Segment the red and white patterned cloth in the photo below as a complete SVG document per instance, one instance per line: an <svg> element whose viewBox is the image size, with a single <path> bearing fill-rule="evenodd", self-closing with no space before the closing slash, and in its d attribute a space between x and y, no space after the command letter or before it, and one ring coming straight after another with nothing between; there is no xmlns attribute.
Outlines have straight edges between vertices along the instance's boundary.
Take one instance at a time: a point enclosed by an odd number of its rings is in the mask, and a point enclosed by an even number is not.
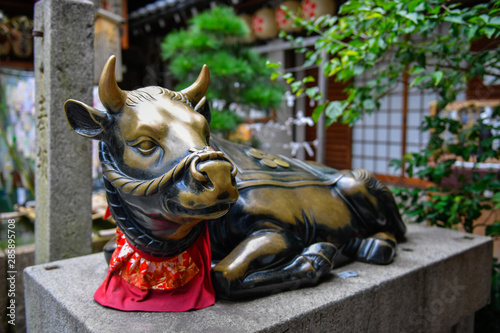
<svg viewBox="0 0 500 333"><path fill-rule="evenodd" d="M178 288L183 286L191 280L199 271L197 265L195 264L187 251L175 256L162 261L152 261L144 258L131 246L122 232L117 228L117 247L110 261L109 269L121 276L127 282L141 289L158 289L162 290Z"/></svg>
<svg viewBox="0 0 500 333"><path fill-rule="evenodd" d="M191 247L179 255L165 259L152 257L142 253L131 245L121 231L117 228L117 247L112 256L106 278L94 295L95 300L104 306L126 311L176 312L202 308L213 305L215 301L215 296L210 277L211 261L210 244L207 225L205 229Z"/></svg>

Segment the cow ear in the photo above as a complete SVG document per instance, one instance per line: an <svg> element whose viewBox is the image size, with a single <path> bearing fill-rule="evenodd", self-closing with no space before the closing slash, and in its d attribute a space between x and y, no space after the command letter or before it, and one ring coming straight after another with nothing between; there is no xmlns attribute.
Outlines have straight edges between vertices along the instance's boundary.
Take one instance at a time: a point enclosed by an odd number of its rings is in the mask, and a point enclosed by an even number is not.
<svg viewBox="0 0 500 333"><path fill-rule="evenodd" d="M205 117L208 123L209 125L211 121L211 114L209 106L209 103L205 102L207 101L206 97L203 97L198 103L195 107L194 110L196 111Z"/></svg>
<svg viewBox="0 0 500 333"><path fill-rule="evenodd" d="M101 140L101 135L104 129L103 124L108 115L104 112L96 109L76 100L69 100L64 103L64 108L69 125L74 129L76 133L85 137L98 140Z"/></svg>

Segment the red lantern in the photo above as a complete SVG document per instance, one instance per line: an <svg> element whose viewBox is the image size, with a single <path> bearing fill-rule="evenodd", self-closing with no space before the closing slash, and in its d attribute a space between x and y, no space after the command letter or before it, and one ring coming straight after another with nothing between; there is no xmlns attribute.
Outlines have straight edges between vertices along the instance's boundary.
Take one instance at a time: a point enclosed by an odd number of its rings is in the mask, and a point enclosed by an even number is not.
<svg viewBox="0 0 500 333"><path fill-rule="evenodd" d="M297 15L298 11L299 11L300 5L298 1L291 0L289 1L284 1L280 6L276 11L276 21L278 28L282 31L290 32L295 31L295 32L300 30L300 27L294 27L294 23L292 18L287 18L286 13L281 7L281 6L286 7L291 14Z"/></svg>
<svg viewBox="0 0 500 333"><path fill-rule="evenodd" d="M10 37L12 45L12 51L17 57L24 58L30 57L33 53L33 39L32 35L33 25L33 21L26 16L20 16L11 19L12 28L10 32Z"/></svg>
<svg viewBox="0 0 500 333"><path fill-rule="evenodd" d="M262 39L267 39L276 37L278 33L278 28L275 21L275 17L274 10L269 8L264 8L259 10L253 15L252 22L252 30L257 38Z"/></svg>
<svg viewBox="0 0 500 333"><path fill-rule="evenodd" d="M242 14L237 16L244 21L250 31L248 37L244 38L242 38L242 42L245 43L252 43L255 41L256 37L253 31L252 26L252 16L248 14Z"/></svg>
<svg viewBox="0 0 500 333"><path fill-rule="evenodd" d="M305 19L313 19L326 14L335 15L337 7L335 1L336 0L303 0L301 5L302 11L302 17Z"/></svg>
<svg viewBox="0 0 500 333"><path fill-rule="evenodd" d="M11 49L10 34L11 34L10 27L7 23L7 21L4 22L0 21L0 55L5 56L9 54Z"/></svg>

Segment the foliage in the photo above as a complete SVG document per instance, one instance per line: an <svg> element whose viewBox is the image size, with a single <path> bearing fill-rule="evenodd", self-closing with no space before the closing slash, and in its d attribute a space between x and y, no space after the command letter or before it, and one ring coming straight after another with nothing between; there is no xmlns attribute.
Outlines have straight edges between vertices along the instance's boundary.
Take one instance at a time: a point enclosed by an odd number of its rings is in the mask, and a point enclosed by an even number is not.
<svg viewBox="0 0 500 333"><path fill-rule="evenodd" d="M340 8L339 17L322 16L311 22L295 17L295 22L305 28L307 32L318 36L313 49L303 49L307 60L305 66L316 64L322 67L326 75L346 84L347 99L342 101L326 101L316 107L312 116L316 120L324 111L327 125L337 121L352 124L365 113L370 113L380 107L380 99L402 82L419 89L437 93L439 97L437 110L456 100L458 93L464 91L470 79L492 75L494 84L500 82L500 42L500 0L493 1L468 7L462 7L456 2L441 0L350 0ZM467 232L472 232L480 216L500 207L500 177L498 171L481 172L475 167L490 158L500 159L500 109L498 106L489 117L480 120L471 127L465 128L456 120L437 116L426 117L421 130L430 132L429 144L419 153L406 154L402 161L393 161L393 166L404 168L408 176L430 181L433 185L426 188L412 188L394 189L400 200L403 213L419 222L425 221L442 227L455 228L460 224ZM482 317L492 319L491 324L499 326L498 317L500 310L499 279L499 266L495 264L492 277L492 305L483 311ZM325 99L314 87L307 89L305 83L311 79L296 80L288 73L282 76L297 95L306 94L317 101ZM490 40L490 48L482 50L472 49L472 43L483 38ZM487 233L493 236L500 236L500 220L486 228ZM473 161L473 167L469 170L455 168L456 161ZM355 78L366 73L373 78L365 83L356 82ZM456 177L456 182L452 187L445 184L452 177ZM300 38L286 37L300 43ZM445 140L445 135L450 136L452 140Z"/></svg>
<svg viewBox="0 0 500 333"><path fill-rule="evenodd" d="M211 82L207 97L208 101L224 100L227 107L234 103L250 108L256 108L262 110L279 107L285 89L269 79L272 70L265 66L266 60L251 50L249 46L243 44L242 40L249 32L245 22L236 16L230 7L217 7L192 18L187 30L181 30L168 34L162 42L162 59L170 61L170 72L179 83L176 88L183 88L191 84L196 78L199 73L202 64L207 64L210 70ZM211 127L216 130L225 131L235 128L242 120L226 108L213 116Z"/></svg>
<svg viewBox="0 0 500 333"><path fill-rule="evenodd" d="M313 115L316 120L323 111L326 115L327 125L337 120L346 123L353 123L365 113L371 113L380 106L379 100L399 83L404 81L406 75L410 75L410 85L422 89L431 89L439 94L441 107L455 100L458 92L463 91L468 80L477 76L492 75L499 81L500 60L498 43L493 49L480 51L471 51L471 42L481 38L496 38L500 36L500 0L467 8L459 7L458 3L442 0L398 0L394 1L372 0L352 0L346 2L340 9L338 17L322 16L312 21L304 20L299 17L294 18L296 24L302 25L309 34L314 34L318 36L313 49L303 49L307 60L305 66L316 64L322 66L327 76L332 77L347 84L347 100L327 102L317 106ZM291 84L292 91L299 95L304 93L317 100L322 100L321 94L314 89L306 89L304 80L295 81L291 74L284 78ZM365 84L356 84L354 78L368 71L373 78ZM300 44L301 40L291 36L286 37ZM330 56L328 60L322 57L323 51Z"/></svg>
<svg viewBox="0 0 500 333"><path fill-rule="evenodd" d="M406 173L410 176L430 181L433 185L423 189L415 188L402 188L393 190L401 200L400 206L404 214L418 222L428 221L432 224L452 229L461 224L465 231L470 232L480 224L474 223L482 214L500 207L500 178L497 170L482 171L477 168L478 163L483 163L492 158L500 159L500 107L496 107L487 121L480 119L469 128L463 128L459 121L448 118L442 118L437 115L425 118L422 130L430 132L430 138L426 147L420 153L410 153L405 155L403 161L393 161L393 166L400 167L404 164ZM500 220L486 229L491 236L499 235ZM456 167L456 161L473 161L473 168ZM456 179L454 185L447 185L446 180L450 181L450 177ZM448 141L444 139L445 135L449 137Z"/></svg>
<svg viewBox="0 0 500 333"><path fill-rule="evenodd" d="M327 125L335 121L353 123L365 113L371 113L379 107L379 100L392 89L402 82L408 82L412 87L437 93L440 97L438 109L455 100L458 93L464 91L469 80L491 74L497 83L500 79L499 42L486 50L471 50L471 43L481 38L500 38L500 0L465 8L445 0L399 0L393 1L371 0L350 0L340 8L339 17L322 16L311 22L295 16L294 21L318 36L312 50L306 49L306 66L314 64L322 66L326 74L346 83L347 99L342 101L328 101L316 107L312 118L317 119L322 112L326 114ZM394 166L404 167L411 178L415 176L434 182L435 186L425 189L401 189L396 191L405 205L404 212L420 222L426 220L443 227L454 227L461 223L466 231L472 232L473 222L480 216L482 211L494 209L495 202L499 202L499 180L496 173L481 174L475 168L467 177L464 173L458 177L458 185L452 189L442 185L442 181L453 173L453 166L457 160L483 162L490 158L500 158L498 147L493 148L492 142L498 138L499 128L494 126L493 118L499 118L498 107L486 122L480 121L470 128L464 130L457 120L435 116L426 118L421 130L430 132L429 144L422 152L405 155L404 161L394 162ZM291 73L282 76L291 86L292 91L299 95L303 93L317 100L323 100L319 90L304 86L311 78L296 81ZM374 78L365 83L356 82L354 78L367 72ZM453 142L445 142L442 136L446 132L455 137ZM485 140L480 139L485 130L497 134ZM300 38L286 37L300 44ZM498 227L494 226L488 230L498 232ZM484 194L493 193L493 198ZM324 60L325 51L329 58Z"/></svg>
<svg viewBox="0 0 500 333"><path fill-rule="evenodd" d="M216 128L219 131L225 133L229 132L237 127L242 121L241 117L234 113L229 111L224 111L212 110L211 115L211 122L210 124L212 128Z"/></svg>

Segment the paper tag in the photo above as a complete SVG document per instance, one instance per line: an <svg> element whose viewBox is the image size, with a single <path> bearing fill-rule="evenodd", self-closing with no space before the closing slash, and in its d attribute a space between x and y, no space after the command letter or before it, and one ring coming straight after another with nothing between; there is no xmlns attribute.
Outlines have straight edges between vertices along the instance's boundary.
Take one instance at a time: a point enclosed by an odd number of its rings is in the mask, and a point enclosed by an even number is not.
<svg viewBox="0 0 500 333"><path fill-rule="evenodd" d="M337 274L340 278L344 278L344 279L346 278L355 277L359 276L357 275L359 274L353 271L344 271L342 272Z"/></svg>

